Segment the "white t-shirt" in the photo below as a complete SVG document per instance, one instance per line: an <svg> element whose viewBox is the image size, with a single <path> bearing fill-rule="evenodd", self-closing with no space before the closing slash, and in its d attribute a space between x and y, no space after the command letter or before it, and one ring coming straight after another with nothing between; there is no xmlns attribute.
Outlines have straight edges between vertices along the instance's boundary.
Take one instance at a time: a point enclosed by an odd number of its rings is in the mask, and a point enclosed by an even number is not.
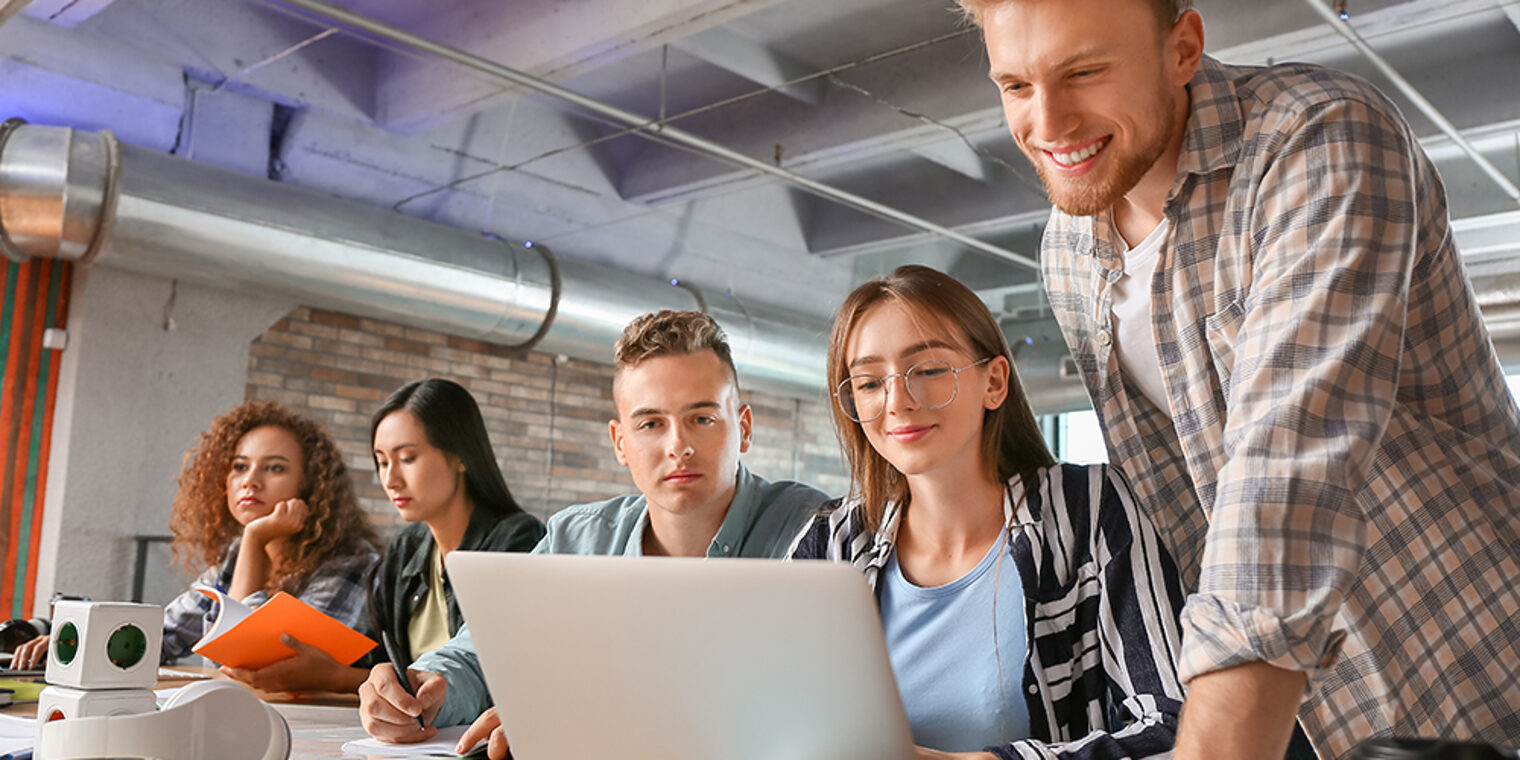
<svg viewBox="0 0 1520 760"><path fill-rule="evenodd" d="M1116 338L1113 349L1126 379L1138 386L1144 396L1170 417L1171 411L1159 364L1157 348L1152 328L1151 285L1161 249L1170 236L1171 222L1164 218L1137 246L1125 250L1125 241L1117 232L1114 236L1124 263L1124 274L1112 285L1111 298L1113 327Z"/></svg>

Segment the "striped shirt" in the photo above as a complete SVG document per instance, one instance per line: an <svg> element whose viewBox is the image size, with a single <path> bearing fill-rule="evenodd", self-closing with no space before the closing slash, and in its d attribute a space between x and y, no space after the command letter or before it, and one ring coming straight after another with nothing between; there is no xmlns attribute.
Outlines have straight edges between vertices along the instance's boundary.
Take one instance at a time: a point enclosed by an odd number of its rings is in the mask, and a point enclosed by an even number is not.
<svg viewBox="0 0 1520 760"><path fill-rule="evenodd" d="M1109 212L1087 218L1053 212L1042 246L1043 273L1052 305L1105 430L1111 461L1122 469L1176 556L1192 594L1184 612L1183 678L1258 660L1309 674L1312 687L1298 717L1321 756L1340 757L1362 738L1393 734L1475 738L1508 745L1520 739L1520 421L1451 235L1442 182L1394 105L1362 79L1316 66L1227 67L1205 57L1190 85L1191 111L1172 191L1164 211L1174 230L1151 281L1152 326L1170 414L1143 396L1116 360L1110 324L1111 285L1120 275Z"/></svg>
<svg viewBox="0 0 1520 760"><path fill-rule="evenodd" d="M1012 511L1008 552L1022 579L1029 646L1021 692L1029 714L1032 738L986 749L1006 760L1064 758L1137 758L1168 754L1172 750L1183 693L1176 666L1183 594L1175 566L1118 470L1103 466L1062 465L1040 470L1027 491L1020 477L1009 480L1005 508ZM866 532L858 496L820 513L797 539L789 558L844 561L862 570L874 590L893 551L901 512L895 502L886 506L880 531Z"/></svg>

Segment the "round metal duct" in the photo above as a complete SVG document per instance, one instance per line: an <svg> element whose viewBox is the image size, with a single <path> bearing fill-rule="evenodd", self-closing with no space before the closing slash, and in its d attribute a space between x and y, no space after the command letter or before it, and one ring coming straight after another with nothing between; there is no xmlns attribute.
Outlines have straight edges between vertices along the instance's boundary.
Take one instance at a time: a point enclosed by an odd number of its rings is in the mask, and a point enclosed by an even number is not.
<svg viewBox="0 0 1520 760"><path fill-rule="evenodd" d="M312 306L396 321L493 343L519 344L530 339L545 321L554 300L550 262L544 252L285 184L252 177L119 143L109 132L92 133L57 127L12 125L0 148L0 245L12 258L47 257L115 267L233 289L271 289ZM612 343L630 318L653 309L702 309L698 296L684 287L582 261L560 259L562 290L552 325L537 348L595 361L610 362ZM822 390L827 324L809 317L750 308L729 299L711 299L708 310L727 331L744 385L815 396Z"/></svg>

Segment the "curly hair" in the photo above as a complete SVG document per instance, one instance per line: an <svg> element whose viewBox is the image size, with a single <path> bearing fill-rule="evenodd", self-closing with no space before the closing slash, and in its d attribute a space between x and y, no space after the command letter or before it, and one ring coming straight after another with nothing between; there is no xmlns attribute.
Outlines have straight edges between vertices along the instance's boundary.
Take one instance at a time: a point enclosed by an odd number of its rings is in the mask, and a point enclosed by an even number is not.
<svg viewBox="0 0 1520 760"><path fill-rule="evenodd" d="M378 545L377 537L356 500L348 471L332 438L322 426L274 402L247 402L216 418L185 456L172 511L173 548L176 559L194 571L221 564L229 543L243 531L227 507L226 479L240 440L252 429L269 426L283 428L296 436L302 449L304 484L301 495L310 510L307 524L288 540L284 554L272 569L264 589L270 593L281 590L297 595L320 566L333 558L374 550Z"/></svg>
<svg viewBox="0 0 1520 760"><path fill-rule="evenodd" d="M712 317L702 312L673 310L668 309L639 315L627 324L614 345L615 372L614 383L623 370L637 365L648 359L673 355L688 355L710 349L724 363L737 387L737 371L725 333Z"/></svg>

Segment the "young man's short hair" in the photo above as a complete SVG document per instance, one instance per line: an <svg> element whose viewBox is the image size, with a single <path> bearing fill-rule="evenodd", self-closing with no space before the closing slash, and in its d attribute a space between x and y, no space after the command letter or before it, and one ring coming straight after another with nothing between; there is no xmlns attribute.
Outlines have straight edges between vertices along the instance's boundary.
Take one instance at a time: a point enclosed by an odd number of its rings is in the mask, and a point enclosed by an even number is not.
<svg viewBox="0 0 1520 760"><path fill-rule="evenodd" d="M1170 28L1182 15L1193 6L1193 0L1148 0L1154 8L1158 18L1162 23L1163 28ZM963 14L977 26L981 26L981 21L987 11L996 6L1014 0L956 0Z"/></svg>
<svg viewBox="0 0 1520 760"><path fill-rule="evenodd" d="M662 310L642 315L629 322L614 345L615 367L618 372L652 358L671 355L687 355L710 349L728 368L737 386L737 372L724 331L709 315L694 311Z"/></svg>

